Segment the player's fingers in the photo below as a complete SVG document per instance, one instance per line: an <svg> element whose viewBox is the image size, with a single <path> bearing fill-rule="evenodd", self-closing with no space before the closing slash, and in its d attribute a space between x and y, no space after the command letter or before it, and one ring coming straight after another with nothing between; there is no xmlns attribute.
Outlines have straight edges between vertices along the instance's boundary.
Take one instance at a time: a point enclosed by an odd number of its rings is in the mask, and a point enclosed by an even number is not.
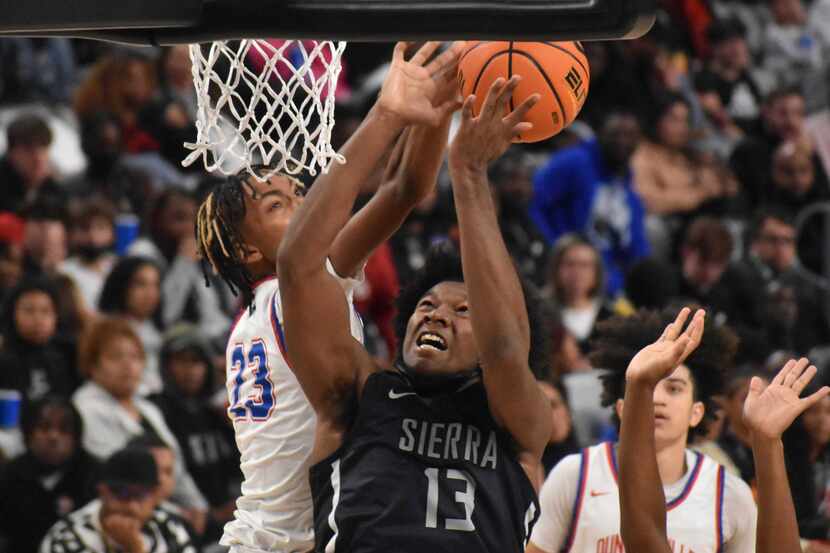
<svg viewBox="0 0 830 553"><path fill-rule="evenodd" d="M514 126L523 121L528 112L536 105L541 98L541 95L537 93L532 95L526 99L509 114L504 119L505 124L512 126Z"/></svg>
<svg viewBox="0 0 830 553"><path fill-rule="evenodd" d="M801 358L792 368L788 373L784 379L783 385L786 387L792 387L794 383L807 367L810 362L805 358Z"/></svg>
<svg viewBox="0 0 830 553"><path fill-rule="evenodd" d="M495 110L498 100L503 89L506 85L506 81L502 78L499 78L494 81L489 90L486 98L480 112L480 116L487 117L491 115Z"/></svg>
<svg viewBox="0 0 830 553"><path fill-rule="evenodd" d="M529 122L521 122L517 124L512 128L512 136L517 137L532 130L533 124Z"/></svg>
<svg viewBox="0 0 830 553"><path fill-rule="evenodd" d="M443 71L447 71L454 67L456 67L460 59L461 53L463 52L465 43L462 41L454 43L447 49L426 65L431 75L435 75Z"/></svg>
<svg viewBox="0 0 830 553"><path fill-rule="evenodd" d="M677 318L675 320L666 330L665 335L665 339L670 341L675 340L678 338L691 311L688 307L684 307L678 314Z"/></svg>
<svg viewBox="0 0 830 553"><path fill-rule="evenodd" d="M405 59L405 55L410 43L405 41L400 41L402 42L397 42L394 48L393 53L393 61L397 61L401 60L401 61Z"/></svg>
<svg viewBox="0 0 830 553"><path fill-rule="evenodd" d="M789 372L793 367L796 363L796 360L790 359L782 368L776 375L772 380L771 384L779 385L783 385L784 380Z"/></svg>
<svg viewBox="0 0 830 553"><path fill-rule="evenodd" d="M804 371L795 381L792 386L793 391L798 395L800 395L812 379L813 379L817 372L817 368L813 365L809 365Z"/></svg>
<svg viewBox="0 0 830 553"><path fill-rule="evenodd" d="M503 89L502 89L498 99L498 106L506 106L512 97L512 96L521 80L521 77L518 75L513 75L507 82Z"/></svg>
<svg viewBox="0 0 830 553"><path fill-rule="evenodd" d="M821 389L807 397L802 399L799 403L803 406L802 411L808 409L829 395L830 395L830 387L824 385Z"/></svg>
<svg viewBox="0 0 830 553"><path fill-rule="evenodd" d="M439 119L443 120L444 118L458 110L463 104L459 98L455 98L445 102L436 108L436 110L439 114Z"/></svg>
<svg viewBox="0 0 830 553"><path fill-rule="evenodd" d="M415 53L409 61L413 64L423 66L441 45L441 42L437 41L428 41ZM439 56L433 63L441 57Z"/></svg>
<svg viewBox="0 0 830 553"><path fill-rule="evenodd" d="M470 95L464 100L462 108L462 123L468 123L473 117L473 107L475 103L476 99L476 95Z"/></svg>

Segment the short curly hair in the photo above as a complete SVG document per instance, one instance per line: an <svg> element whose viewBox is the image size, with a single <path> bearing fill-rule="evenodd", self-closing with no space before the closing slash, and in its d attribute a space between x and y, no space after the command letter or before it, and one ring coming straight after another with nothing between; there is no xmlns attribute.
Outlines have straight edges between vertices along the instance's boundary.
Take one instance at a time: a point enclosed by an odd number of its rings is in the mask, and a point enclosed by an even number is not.
<svg viewBox="0 0 830 553"><path fill-rule="evenodd" d="M395 331L398 344L396 362L403 367L402 349L408 322L418 303L428 291L441 282L464 282L461 259L453 245L447 241L430 248L423 268L418 271L406 287L402 289L397 299L397 312L395 322ZM528 314L530 337L529 367L537 378L544 378L550 371L548 322L543 307L543 301L533 285L522 279L521 282Z"/></svg>
<svg viewBox="0 0 830 553"><path fill-rule="evenodd" d="M641 349L654 342L677 316L677 310L666 309L662 311L641 310L628 317L613 317L599 324L592 345L590 357L594 367L604 371L601 377L603 388L601 402L604 407L611 406L625 396L625 374L630 361ZM738 343L737 335L728 327L716 324L712 318L707 318L700 345L684 363L689 368L692 379L694 399L703 403L705 409L704 416L699 425L691 429L689 436L704 435L713 419L716 408L714 397L723 393L726 373L732 366ZM620 420L615 410L612 418L619 430Z"/></svg>

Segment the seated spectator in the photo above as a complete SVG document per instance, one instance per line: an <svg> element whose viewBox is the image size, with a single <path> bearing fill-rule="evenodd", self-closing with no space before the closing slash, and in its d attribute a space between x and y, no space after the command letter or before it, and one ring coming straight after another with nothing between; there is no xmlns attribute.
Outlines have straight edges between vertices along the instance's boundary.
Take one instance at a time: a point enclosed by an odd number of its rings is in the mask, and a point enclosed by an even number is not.
<svg viewBox="0 0 830 553"><path fill-rule="evenodd" d="M102 58L94 65L76 91L74 107L79 118L83 121L102 111L106 111L115 115L120 126L124 150L129 153L136 153L159 150L160 145L156 139L140 125L140 112L148 106L156 90L156 81L151 62L144 57L130 53L108 55Z"/></svg>
<svg viewBox="0 0 830 553"><path fill-rule="evenodd" d="M533 195L533 179L534 163L529 154L514 146L501 158L494 163L489 172L490 182L496 202L500 225L505 244L515 261L520 274L539 286L544 284L548 251L547 243L528 213L528 207Z"/></svg>
<svg viewBox="0 0 830 553"><path fill-rule="evenodd" d="M41 274L52 275L56 273L60 265L66 260L68 248L64 206L53 199L40 198L36 201L25 207L22 214L25 221L25 226L23 243L25 262L25 272L31 275Z"/></svg>
<svg viewBox="0 0 830 553"><path fill-rule="evenodd" d="M138 390L139 395L146 396L160 391L162 387L161 372L159 368L159 358L162 342L160 327L160 269L150 258L134 257L125 257L118 261L104 282L98 305L99 311L103 314L121 317L129 323L140 338L145 357L142 377Z"/></svg>
<svg viewBox="0 0 830 553"><path fill-rule="evenodd" d="M166 334L161 359L165 385L161 393L154 398L178 441L182 446L186 467L211 507L213 533L218 540L220 527L232 517L235 499L239 495L238 484L241 480L239 469L239 458L234 441L232 428L228 424L226 414L215 409L209 402L215 390L214 373L211 369L211 352L206 340L194 326L183 324L173 328Z"/></svg>
<svg viewBox="0 0 830 553"><path fill-rule="evenodd" d="M179 322L190 322L198 325L203 333L211 339L225 335L231 322L228 313L232 303L227 296L227 289L218 278L210 278L210 287L205 287L205 280L197 254L197 247L193 229L197 206L194 196L181 191L169 190L159 197L149 216L149 235L135 241L127 252L131 255L139 255L151 258L162 268L162 280L161 287L162 305L161 322L163 327Z"/></svg>
<svg viewBox="0 0 830 553"><path fill-rule="evenodd" d="M653 109L653 120L648 132L648 139L641 142L632 159L635 187L649 214L658 215L684 214L695 210L708 201L736 192L736 184L729 174L715 163L703 164L690 149L690 107L688 101L682 96L674 94L664 97Z"/></svg>
<svg viewBox="0 0 830 553"><path fill-rule="evenodd" d="M375 249L369 257L363 270L364 278L361 284L355 289L354 302L357 309L364 321L364 344L378 362L386 367L390 365L397 345L394 328L395 303L399 290L399 281L392 251L388 241Z"/></svg>
<svg viewBox="0 0 830 553"><path fill-rule="evenodd" d="M114 550L132 553L196 553L197 549L193 544L186 524L178 517L158 505L157 489L159 484L156 464L152 455L144 449L125 449L112 455L103 466L101 482L98 486L98 498L64 518L53 526L43 541L40 553L109 553Z"/></svg>
<svg viewBox="0 0 830 553"><path fill-rule="evenodd" d="M785 141L801 142L806 134L805 121L805 104L803 96L797 88L779 88L765 97L759 128L739 144L732 156L730 163L740 183L741 193L746 204L748 214L759 207L773 202L772 168L774 152ZM827 178L818 156L813 156L812 161L817 180L826 185Z"/></svg>
<svg viewBox="0 0 830 553"><path fill-rule="evenodd" d="M83 300L83 309L89 312L96 312L105 279L114 266L116 258L113 252L115 241L115 230L114 225L115 211L113 206L105 200L93 198L82 203L74 214L70 227L70 242L73 255L60 264L59 271L63 274L68 275L79 289Z"/></svg>
<svg viewBox="0 0 830 553"><path fill-rule="evenodd" d="M783 439L789 477L801 538L809 541L806 552L824 553L830 536L830 463L830 397L821 400L802 414L784 434ZM815 392L826 379L826 375L818 378L805 389L804 393Z"/></svg>
<svg viewBox="0 0 830 553"><path fill-rule="evenodd" d="M762 378L766 384L768 380L765 372L751 365L747 365L737 371L728 378L724 391L724 398L721 404L725 415L723 429L717 442L723 452L727 454L739 471L742 479L754 489L755 483L755 469L751 446L751 434L743 419L743 404L748 394L750 381L756 376Z"/></svg>
<svg viewBox="0 0 830 553"><path fill-rule="evenodd" d="M177 501L187 507L205 511L207 504L186 468L179 444L166 422L160 410L152 403L139 396L137 392L144 366L144 357L141 341L128 322L121 319L100 318L91 324L82 338L79 349L80 370L91 378L73 394L73 402L83 418L84 424L83 444L85 449L95 457L103 459L124 446L133 438L146 434L155 435L169 445L176 453L176 465L177 481L175 495Z"/></svg>
<svg viewBox="0 0 830 553"><path fill-rule="evenodd" d="M79 414L67 399L50 396L30 404L23 412L21 423L27 452L15 459L0 473L0 533L7 537L9 551L16 553L37 553L41 541L52 526L60 518L81 507L94 498L94 481L97 463L81 449L82 423Z"/></svg>
<svg viewBox="0 0 830 553"><path fill-rule="evenodd" d="M37 400L49 395L68 397L78 385L74 361L57 334L58 324L58 293L52 282L44 279L27 279L10 293L3 312L3 343L0 352L0 389L17 390L22 396L24 403Z"/></svg>
<svg viewBox="0 0 830 553"><path fill-rule="evenodd" d="M673 299L678 297L680 284L673 267L664 261L653 258L645 258L635 263L627 273L625 283L625 296L632 304L635 309L645 309L658 310L663 308Z"/></svg>
<svg viewBox="0 0 830 553"><path fill-rule="evenodd" d="M71 99L72 89L76 83L77 73L71 40L64 38L31 38L7 37L0 44L0 81L2 88L0 94L3 104L43 102L49 104L67 105Z"/></svg>
<svg viewBox="0 0 830 553"><path fill-rule="evenodd" d="M5 212L0 214L0 305L4 303L8 293L20 282L25 272L24 261L24 251L23 244L25 236L25 222L19 217L11 213Z"/></svg>
<svg viewBox="0 0 830 553"><path fill-rule="evenodd" d="M565 456L579 452L579 447L574 430L565 387L560 382L552 383L540 380L537 384L550 403L552 422L551 436L542 456L542 467L544 471L545 478L557 463Z"/></svg>
<svg viewBox="0 0 830 553"><path fill-rule="evenodd" d="M589 339L592 337L595 325L612 314L612 310L606 303L604 295L604 271L602 261L597 251L589 241L577 235L565 235L558 240L553 249L548 274L547 293L554 301L565 328L576 340L582 352L587 352Z"/></svg>
<svg viewBox="0 0 830 553"><path fill-rule="evenodd" d="M771 179L770 203L780 206L794 217L805 208L819 202L826 201L830 196L830 188L825 181L820 183L817 178L814 154L810 143L806 141L785 141L780 144L773 153Z"/></svg>
<svg viewBox="0 0 830 553"><path fill-rule="evenodd" d="M634 115L617 112L608 116L598 138L555 153L534 178L534 195L528 210L537 226L551 245L566 233L583 233L600 253L607 272L606 289L609 297L615 297L622 289L624 273L631 264L648 254L649 248L645 232L643 203L634 190L629 162L639 142L641 128Z"/></svg>
<svg viewBox="0 0 830 553"><path fill-rule="evenodd" d="M704 69L694 75L695 89L716 90L721 103L731 118L744 129L750 128L760 113L762 92L751 72L751 60L744 27L737 19L717 20L711 23L706 32L711 52L711 56Z"/></svg>
<svg viewBox="0 0 830 553"><path fill-rule="evenodd" d="M7 152L0 160L0 181L3 185L0 189L0 211L9 211L20 214L25 204L30 203L38 196L51 196L60 198L63 193L52 177L52 168L49 157L49 150L53 140L53 134L47 122L37 115L23 115L13 120L7 129Z"/></svg>
<svg viewBox="0 0 830 553"><path fill-rule="evenodd" d="M806 8L802 0L770 0L772 20L766 29L764 40L764 67L774 78L776 82L799 86L803 92L810 111L825 104L828 89L823 83L828 65L826 55L830 42L825 42L825 35L808 21Z"/></svg>

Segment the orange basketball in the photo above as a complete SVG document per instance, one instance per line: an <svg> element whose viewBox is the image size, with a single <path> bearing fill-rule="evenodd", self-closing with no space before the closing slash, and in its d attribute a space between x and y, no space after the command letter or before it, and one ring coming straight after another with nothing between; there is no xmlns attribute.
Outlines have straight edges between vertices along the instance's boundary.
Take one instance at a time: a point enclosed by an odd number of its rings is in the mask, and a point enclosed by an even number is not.
<svg viewBox="0 0 830 553"><path fill-rule="evenodd" d="M515 91L510 105L511 109L535 93L541 94L541 99L527 114L525 120L534 124L532 130L520 136L515 142L536 142L550 138L572 123L580 111L587 97L590 80L589 63L580 42L490 42L482 41L469 44L461 58L459 67L463 97L476 94L474 114L478 114L493 82L499 78L508 79L514 75L519 75L523 78Z"/></svg>

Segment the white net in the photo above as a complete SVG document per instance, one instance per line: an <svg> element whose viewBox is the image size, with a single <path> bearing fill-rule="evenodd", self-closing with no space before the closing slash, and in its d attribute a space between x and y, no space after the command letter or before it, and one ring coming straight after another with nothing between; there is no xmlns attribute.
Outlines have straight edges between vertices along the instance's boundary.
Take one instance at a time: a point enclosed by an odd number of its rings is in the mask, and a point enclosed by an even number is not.
<svg viewBox="0 0 830 553"><path fill-rule="evenodd" d="M264 179L276 172L295 174L305 171L314 176L318 170L326 171L332 160L344 161L334 150L330 142L334 123L334 105L345 42L257 39L236 41L217 41L210 44L190 46L194 84L198 101L197 134L196 142L184 144L192 151L182 163L187 166L202 158L206 170L229 175L246 169L257 178ZM269 165L273 170L266 175L253 171L257 165Z"/></svg>

